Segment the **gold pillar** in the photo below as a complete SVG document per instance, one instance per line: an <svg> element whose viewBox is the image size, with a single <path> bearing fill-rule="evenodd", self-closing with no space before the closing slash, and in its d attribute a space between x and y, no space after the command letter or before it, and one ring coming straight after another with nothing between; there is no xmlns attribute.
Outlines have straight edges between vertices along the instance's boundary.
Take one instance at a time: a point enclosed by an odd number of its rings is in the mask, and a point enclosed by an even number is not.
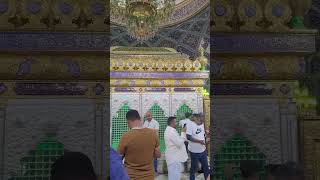
<svg viewBox="0 0 320 180"><path fill-rule="evenodd" d="M0 180L3 180L4 176L5 163L4 162L4 146L5 126L5 118L6 120L5 113L7 105L7 99L2 99L1 97L0 102Z"/></svg>
<svg viewBox="0 0 320 180"><path fill-rule="evenodd" d="M210 97L208 96L204 96L203 102L204 104L203 108L204 106L205 122L205 129L209 131L210 131ZM210 151L211 153L210 149L210 145L211 143L207 145L208 154Z"/></svg>

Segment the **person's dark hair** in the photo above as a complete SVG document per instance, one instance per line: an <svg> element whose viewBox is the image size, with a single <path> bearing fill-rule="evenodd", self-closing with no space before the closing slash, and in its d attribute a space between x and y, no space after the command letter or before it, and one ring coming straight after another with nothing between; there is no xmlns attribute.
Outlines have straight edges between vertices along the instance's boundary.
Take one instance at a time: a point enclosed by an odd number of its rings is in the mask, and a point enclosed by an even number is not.
<svg viewBox="0 0 320 180"><path fill-rule="evenodd" d="M85 154L78 152L68 152L56 160L54 164L52 165L51 174L51 180L69 180L73 179L82 180L97 180L97 177L94 171L94 169L91 161Z"/></svg>
<svg viewBox="0 0 320 180"><path fill-rule="evenodd" d="M254 160L245 160L240 162L240 166L241 176L244 178L249 178L255 175L261 171L262 167L262 163L260 161Z"/></svg>
<svg viewBox="0 0 320 180"><path fill-rule="evenodd" d="M194 114L191 116L198 118L202 117L199 115L201 114Z"/></svg>
<svg viewBox="0 0 320 180"><path fill-rule="evenodd" d="M172 121L176 119L176 117L171 117L173 116L169 117L167 121L167 125L171 125Z"/></svg>
<svg viewBox="0 0 320 180"><path fill-rule="evenodd" d="M129 110L126 115L126 119L132 121L136 120L140 120L141 118L138 112L139 111L133 110Z"/></svg>

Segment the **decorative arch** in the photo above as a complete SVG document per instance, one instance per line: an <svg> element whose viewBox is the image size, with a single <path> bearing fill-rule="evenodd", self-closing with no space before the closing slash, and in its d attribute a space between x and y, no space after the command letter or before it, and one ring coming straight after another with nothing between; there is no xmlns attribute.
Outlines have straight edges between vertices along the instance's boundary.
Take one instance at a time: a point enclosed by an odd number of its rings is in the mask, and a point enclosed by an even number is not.
<svg viewBox="0 0 320 180"><path fill-rule="evenodd" d="M120 139L123 134L129 130L128 125L126 119L126 114L129 110L130 108L128 104L123 104L113 117L111 126L112 126L111 130L111 134L112 138L111 137L112 142L111 143L112 147L116 149L119 143Z"/></svg>
<svg viewBox="0 0 320 180"><path fill-rule="evenodd" d="M192 110L188 105L184 104L183 105L179 107L179 108L175 114L175 115L177 118L177 123L179 123L179 121L185 119L185 115L184 117L185 113L187 113L188 112L192 114L193 112ZM181 132L181 127L179 126L177 126L177 129L180 134Z"/></svg>
<svg viewBox="0 0 320 180"><path fill-rule="evenodd" d="M153 118L159 123L159 130L160 148L161 152L164 152L165 150L164 133L165 130L167 126L167 117L166 117L164 112L162 108L156 103L152 105L152 106L149 110L152 114ZM144 117L145 119L145 116Z"/></svg>
<svg viewBox="0 0 320 180"><path fill-rule="evenodd" d="M51 171L51 167L52 165L58 158L64 154L65 148L64 150L64 145L56 140L56 137L51 136L47 136L44 140L37 145L35 149L28 152L27 156L24 157L20 160L21 164L21 168L19 172L14 176L9 179L10 180L21 180L26 179L35 180L37 179L48 180L50 179Z"/></svg>
<svg viewBox="0 0 320 180"><path fill-rule="evenodd" d="M110 103L112 107L110 110L110 119L112 119L117 114L117 110L121 108L123 104L128 104L129 107L136 110L141 114L140 103L140 97L139 93L111 93L111 96Z"/></svg>
<svg viewBox="0 0 320 180"><path fill-rule="evenodd" d="M228 164L232 164L233 165L237 168L237 172L234 176L235 180L236 179L240 178L240 162L244 160L257 160L261 162L261 164L260 179L264 177L265 175L265 170L264 168L266 164L266 156L256 147L247 139L241 135L237 134L233 136L233 137L226 141L215 156L214 158L215 172L214 179L224 179L224 166Z"/></svg>
<svg viewBox="0 0 320 180"><path fill-rule="evenodd" d="M167 93L146 93L141 95L142 98L141 99L142 103L141 101L142 108L141 109L141 113L144 114L155 104L158 104L164 112L164 114L166 117L170 116L170 95Z"/></svg>
<svg viewBox="0 0 320 180"><path fill-rule="evenodd" d="M187 93L176 93L172 95L172 107L171 109L173 113L172 114L178 111L179 107L180 107L185 104L186 105L191 109L192 109L193 113L198 113L202 112L203 108L203 98L202 94L185 92Z"/></svg>

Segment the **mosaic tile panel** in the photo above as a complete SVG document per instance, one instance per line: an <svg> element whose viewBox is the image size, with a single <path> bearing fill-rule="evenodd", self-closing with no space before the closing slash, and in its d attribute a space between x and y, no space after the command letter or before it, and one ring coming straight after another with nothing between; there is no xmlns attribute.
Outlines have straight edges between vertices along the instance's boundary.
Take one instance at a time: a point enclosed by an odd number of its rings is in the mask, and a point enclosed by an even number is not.
<svg viewBox="0 0 320 180"><path fill-rule="evenodd" d="M279 103L275 100L269 99L242 99L220 98L218 99L213 99L211 105L216 110L211 113L211 124L213 133L212 142L214 148L212 148L212 153L216 154L218 149L222 147L222 144L232 137L235 134L240 134L256 145L261 152L266 155L267 163L281 163L282 155L282 147L280 135L281 131Z"/></svg>
<svg viewBox="0 0 320 180"><path fill-rule="evenodd" d="M165 151L165 145L164 136L164 132L167 126L167 118L168 118L165 114L162 108L157 104L153 104L151 108L149 110L152 114L153 118L159 123L159 134L160 146L160 150L163 154Z"/></svg>
<svg viewBox="0 0 320 180"><path fill-rule="evenodd" d="M65 145L65 149L82 152L89 156L93 164L96 168L101 163L96 161L96 134L94 104L91 100L72 100L68 99L60 100L47 100L9 100L6 116L5 157L4 163L5 169L4 168L5 179L14 176L19 171L21 158L27 155L28 151L37 145L48 133L53 134L57 137L57 140Z"/></svg>
<svg viewBox="0 0 320 180"><path fill-rule="evenodd" d="M148 93L142 95L142 114L145 114L154 104L158 104L162 109L164 113L165 116L169 116L171 114L170 107L170 99L169 94L165 93Z"/></svg>
<svg viewBox="0 0 320 180"><path fill-rule="evenodd" d="M172 106L171 111L175 113L179 108L180 107L184 104L185 104L192 109L191 110L195 113L199 113L202 112L203 108L203 101L199 102L200 98L198 98L198 94L193 92L194 93L190 93L184 92L186 93L176 93L172 95Z"/></svg>
<svg viewBox="0 0 320 180"><path fill-rule="evenodd" d="M112 148L117 149L118 145L123 134L129 130L128 124L126 118L126 114L130 109L131 108L127 105L129 104L123 104L117 111L116 115L112 117L111 130L111 144Z"/></svg>
<svg viewBox="0 0 320 180"><path fill-rule="evenodd" d="M112 93L111 96L110 102L112 109L111 107L110 114L111 120L115 115L116 117L116 113L120 108L123 104L128 104L129 108L137 110L141 115L141 105L140 107L141 101L139 93Z"/></svg>
<svg viewBox="0 0 320 180"><path fill-rule="evenodd" d="M20 160L21 169L17 172L18 175L12 177L8 180L39 180L37 179L46 180L50 180L51 172L51 168L53 164L58 158L64 154L64 145L58 142L54 136L48 136L42 141L37 145L35 149L29 151L27 155Z"/></svg>

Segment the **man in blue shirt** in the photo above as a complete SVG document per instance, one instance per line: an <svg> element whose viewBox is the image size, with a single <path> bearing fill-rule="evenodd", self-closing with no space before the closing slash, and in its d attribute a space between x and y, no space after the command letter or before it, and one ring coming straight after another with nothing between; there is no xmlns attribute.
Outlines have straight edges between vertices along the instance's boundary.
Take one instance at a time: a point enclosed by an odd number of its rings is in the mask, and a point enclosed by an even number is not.
<svg viewBox="0 0 320 180"><path fill-rule="evenodd" d="M122 162L122 158L120 156L114 149L110 148L110 155L109 153L110 159L110 179L113 180L129 180L129 178L125 168Z"/></svg>

